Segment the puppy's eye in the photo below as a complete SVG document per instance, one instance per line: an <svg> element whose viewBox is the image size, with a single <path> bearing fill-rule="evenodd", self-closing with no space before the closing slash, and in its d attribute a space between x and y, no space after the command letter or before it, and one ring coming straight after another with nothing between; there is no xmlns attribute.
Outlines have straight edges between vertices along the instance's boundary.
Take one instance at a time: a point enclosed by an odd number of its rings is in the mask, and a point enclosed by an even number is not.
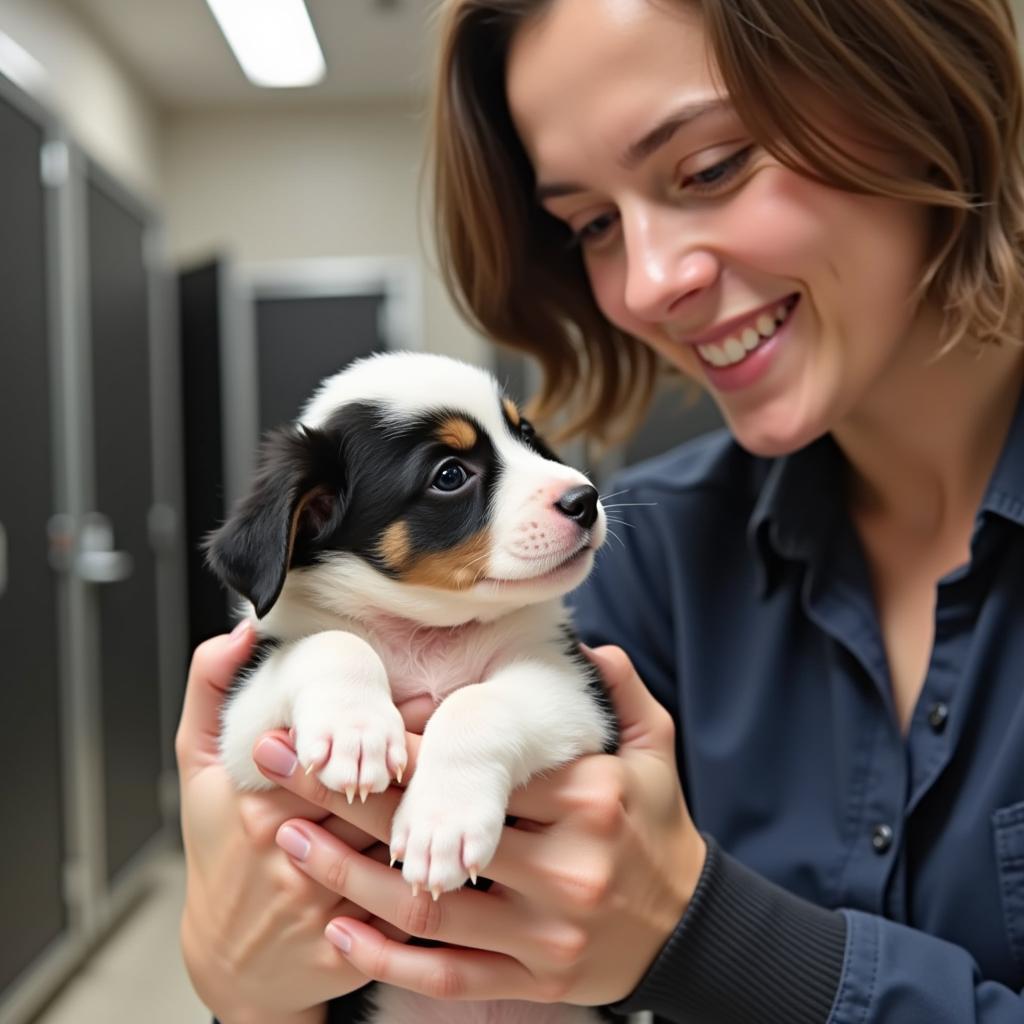
<svg viewBox="0 0 1024 1024"><path fill-rule="evenodd" d="M536 431L532 424L523 417L520 421L519 433L521 438L525 441L530 442L536 435Z"/></svg>
<svg viewBox="0 0 1024 1024"><path fill-rule="evenodd" d="M442 465L436 474L431 486L435 489L444 492L453 492L458 490L469 480L469 474L462 464L455 460L450 460Z"/></svg>

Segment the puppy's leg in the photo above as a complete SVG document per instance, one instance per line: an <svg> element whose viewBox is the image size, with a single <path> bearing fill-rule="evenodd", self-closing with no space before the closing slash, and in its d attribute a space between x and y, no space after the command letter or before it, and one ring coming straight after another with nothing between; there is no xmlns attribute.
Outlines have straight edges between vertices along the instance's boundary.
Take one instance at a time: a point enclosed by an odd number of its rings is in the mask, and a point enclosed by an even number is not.
<svg viewBox="0 0 1024 1024"><path fill-rule="evenodd" d="M500 840L510 792L539 772L561 765L583 753L602 751L610 730L610 721L590 695L573 664L538 659L518 662L501 670L485 682L461 688L450 695L434 713L425 731L415 771L394 819L391 838L392 856L403 861L403 875L411 885L429 888L434 895L457 888L488 865Z"/></svg>
<svg viewBox="0 0 1024 1024"><path fill-rule="evenodd" d="M350 801L357 791L363 796L387 789L392 775L400 776L406 764L404 724L392 701L386 672L378 655L367 642L354 634L341 631L324 631L277 650L261 664L225 712L222 746L225 763L238 783L251 788L266 788L268 784L251 762L251 748L262 732L275 727L293 727L299 762L309 768L319 768L319 779L330 788L348 793Z"/></svg>

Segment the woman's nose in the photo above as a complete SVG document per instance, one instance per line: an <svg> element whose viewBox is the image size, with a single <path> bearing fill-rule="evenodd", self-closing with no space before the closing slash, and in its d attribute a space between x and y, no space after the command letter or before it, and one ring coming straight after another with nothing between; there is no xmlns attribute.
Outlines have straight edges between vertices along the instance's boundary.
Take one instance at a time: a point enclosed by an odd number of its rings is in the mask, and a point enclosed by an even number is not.
<svg viewBox="0 0 1024 1024"><path fill-rule="evenodd" d="M625 304L631 313L641 319L656 322L671 316L684 299L700 294L717 280L720 270L718 258L706 247L694 244L671 218L648 215L637 218L631 229L626 228L626 259Z"/></svg>

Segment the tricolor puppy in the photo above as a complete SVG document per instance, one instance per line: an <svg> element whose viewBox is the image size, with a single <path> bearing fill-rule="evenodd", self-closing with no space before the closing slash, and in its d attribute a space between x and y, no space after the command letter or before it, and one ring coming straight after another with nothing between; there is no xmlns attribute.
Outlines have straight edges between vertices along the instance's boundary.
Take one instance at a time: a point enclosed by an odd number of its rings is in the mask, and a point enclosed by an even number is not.
<svg viewBox="0 0 1024 1024"><path fill-rule="evenodd" d="M363 359L322 384L296 424L269 434L253 489L208 543L209 561L219 577L247 599L247 613L270 651L242 679L225 710L222 737L223 760L239 786L258 789L269 785L250 760L254 742L269 728L292 727L301 764L316 767L324 784L349 796L382 792L405 768L404 727L395 703L427 693L437 705L425 730L417 766L393 821L391 849L409 883L439 895L487 868L501 836L510 792L533 776L585 753L614 749L617 729L597 676L578 650L561 597L584 579L607 532L598 493L583 474L559 462L488 373L441 356L401 352Z"/></svg>

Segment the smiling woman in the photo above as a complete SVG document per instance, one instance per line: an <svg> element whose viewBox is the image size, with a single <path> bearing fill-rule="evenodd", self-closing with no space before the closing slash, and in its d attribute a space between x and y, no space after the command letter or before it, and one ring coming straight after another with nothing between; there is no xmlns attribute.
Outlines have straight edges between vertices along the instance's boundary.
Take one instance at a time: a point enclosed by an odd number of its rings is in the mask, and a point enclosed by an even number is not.
<svg viewBox="0 0 1024 1024"><path fill-rule="evenodd" d="M694 254L681 273L717 275L716 239L734 237L756 264L817 246L800 229L845 238L852 228L875 251L880 222L891 246L898 218L909 219L911 263L901 279L855 243L843 248L862 269L859 295L840 277L846 302L878 304L879 289L902 295L927 294L943 307L939 342L1012 338L1022 305L1021 260L1014 227L1021 220L1020 153L1008 142L1020 132L1021 109L1014 86L1018 57L1005 4L979 4L976 18L947 3L910 7L896 0L818 6L746 2L585 4L521 0L507 3L468 2L447 7L434 133L438 236L450 285L465 312L487 335L533 354L547 370L544 410L574 404L578 426L603 436L636 419L650 389L658 358L637 339L659 340L655 350L702 379L696 353L671 341L800 293L802 267L790 266L786 283L744 282L695 315L679 307L662 316L657 288L673 287L654 247L644 253L649 274L631 281L634 303L616 310L615 296L625 297L611 251L619 232L660 231L686 239ZM831 194L810 183L846 191L827 211L811 207ZM741 190L751 178L762 195ZM618 172L614 181L597 179L605 170ZM530 58L510 61L512 47ZM654 207L674 216L650 217Z"/></svg>
<svg viewBox="0 0 1024 1024"><path fill-rule="evenodd" d="M616 708L622 744L614 755L588 755L516 790L490 872L492 890L448 892L437 904L414 894L335 820L276 819L275 839L316 896L316 919L337 957L323 960L300 899L276 904L306 944L283 943L275 1003L301 1021L352 1020L339 996L370 980L467 1005L489 999L654 1011L658 1021L781 1024L1020 1024L1024 986L1024 630L1024 124L1014 25L1004 0L446 0L432 147L442 268L465 312L487 336L537 356L548 375L539 413L573 409L573 427L607 437L642 410L658 367L667 364L711 393L730 427L632 470L614 485L613 526L627 526L574 596L575 622ZM217 901L188 906L186 950L211 993L243 988L237 1019L249 1020L268 984L255 966L219 971L227 952L274 946L266 931L222 912L220 942L204 941ZM378 838L389 834L393 792L351 809L300 773L281 736L260 741L255 755L267 779ZM522 531L520 559L530 566L542 539ZM505 409L507 427L532 446L526 421ZM560 514L587 517L586 504L561 494ZM452 457L474 472L451 423ZM520 1002L505 1020L541 1020ZM457 470L442 486L467 487ZM203 693L197 667L189 694Z"/></svg>

